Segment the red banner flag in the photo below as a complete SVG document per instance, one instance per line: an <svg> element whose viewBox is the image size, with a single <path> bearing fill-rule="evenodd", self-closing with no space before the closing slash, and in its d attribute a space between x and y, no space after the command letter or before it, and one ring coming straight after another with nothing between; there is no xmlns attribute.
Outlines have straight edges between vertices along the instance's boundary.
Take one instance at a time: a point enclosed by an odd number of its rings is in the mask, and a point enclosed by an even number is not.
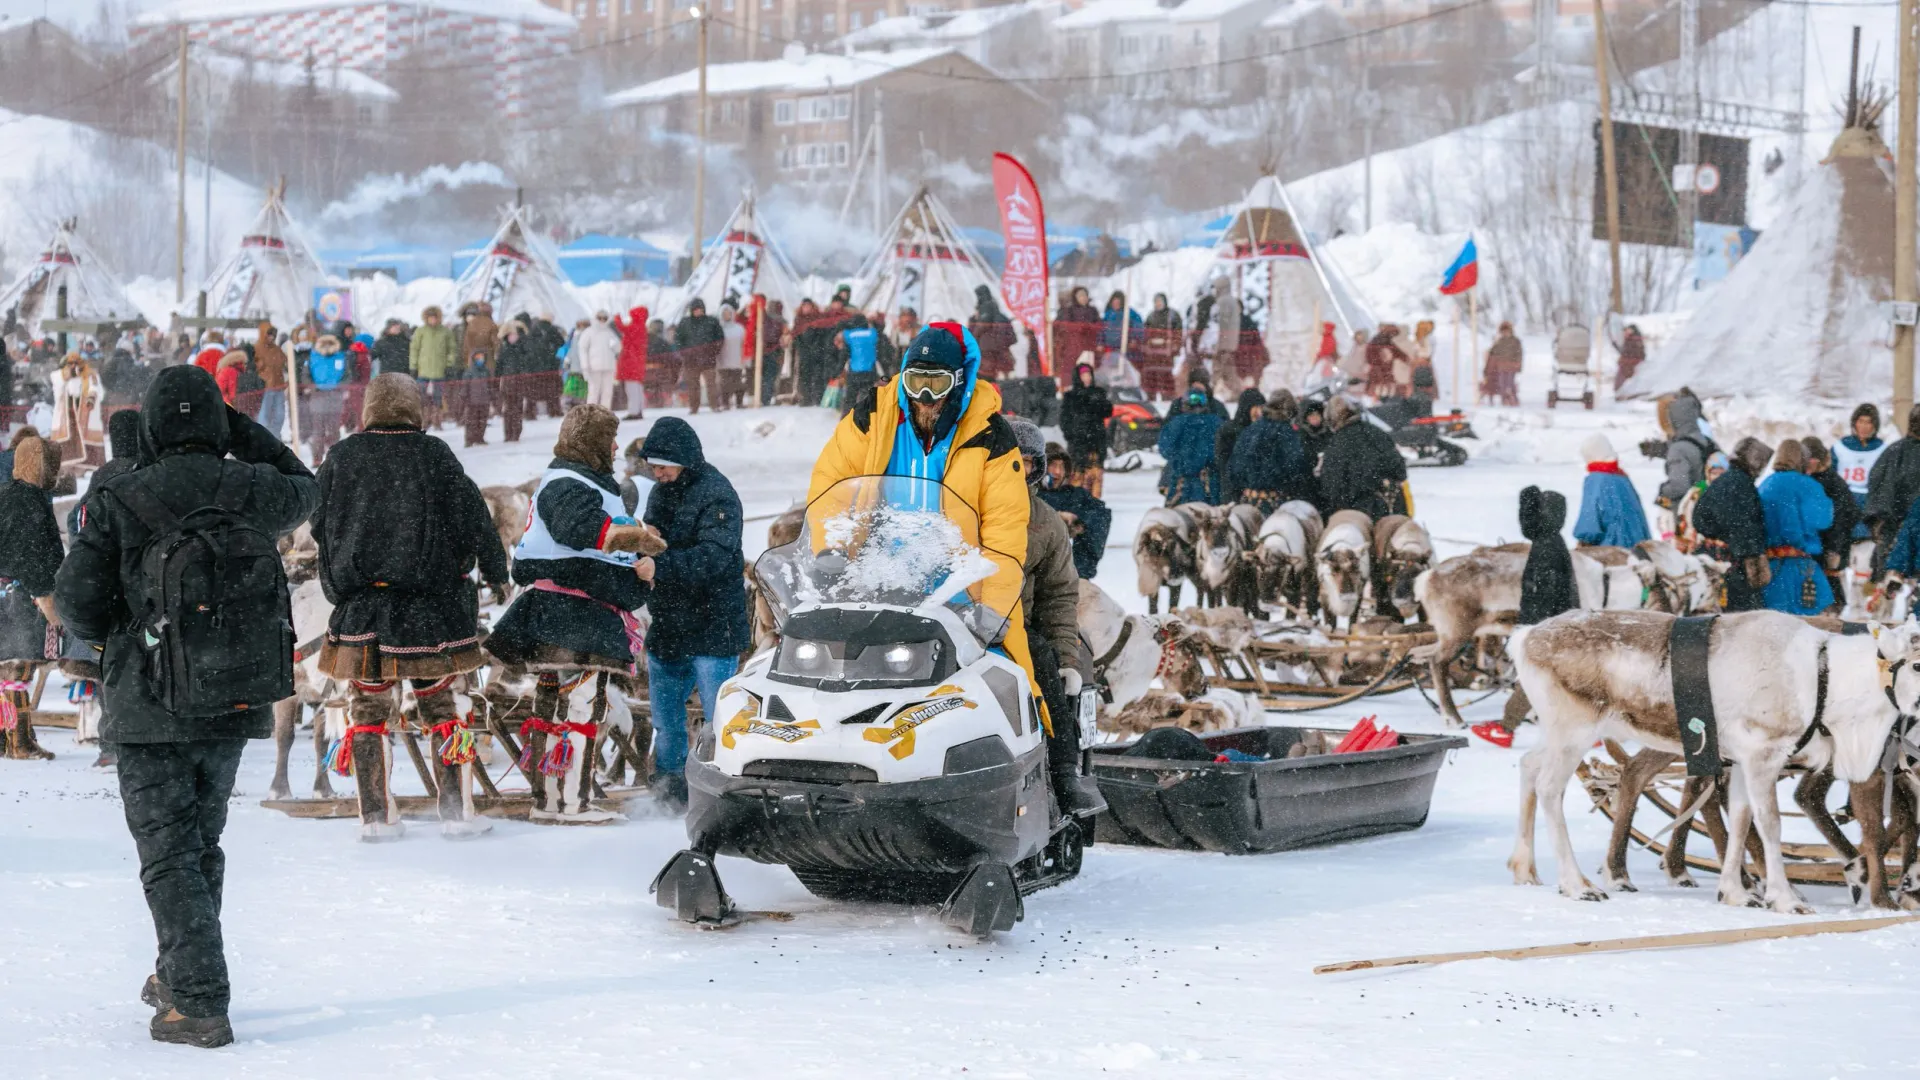
<svg viewBox="0 0 1920 1080"><path fill-rule="evenodd" d="M1025 372L1028 376L1052 374L1048 356L1047 303L1049 292L1049 263L1042 201L1029 171L1016 159L1005 153L994 154L993 177L1003 228L1005 262L1002 278L1002 293L1010 315L1031 329L1038 347L1038 369Z"/></svg>

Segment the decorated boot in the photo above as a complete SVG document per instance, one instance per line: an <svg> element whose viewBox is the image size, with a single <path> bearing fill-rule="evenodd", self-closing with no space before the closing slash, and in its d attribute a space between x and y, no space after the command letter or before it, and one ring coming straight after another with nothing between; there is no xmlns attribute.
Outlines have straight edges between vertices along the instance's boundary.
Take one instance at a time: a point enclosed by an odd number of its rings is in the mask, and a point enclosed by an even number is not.
<svg viewBox="0 0 1920 1080"><path fill-rule="evenodd" d="M405 829L390 787L391 751L387 734L396 710L392 683L354 683L349 706L350 725L329 756L334 773L355 777L361 823L360 840L367 843L392 842L404 837Z"/></svg>
<svg viewBox="0 0 1920 1080"><path fill-rule="evenodd" d="M16 760L52 760L54 755L40 747L35 736L33 726L33 711L30 706L30 684L23 680L8 680L0 683L0 733L5 733L6 757Z"/></svg>
<svg viewBox="0 0 1920 1080"><path fill-rule="evenodd" d="M414 691L420 722L427 727L433 752L433 767L442 837L451 840L472 839L492 832L492 824L476 814L472 796L472 770L479 754L476 739L470 728L470 717L460 715L458 698L453 690L456 677L449 677L432 686Z"/></svg>
<svg viewBox="0 0 1920 1080"><path fill-rule="evenodd" d="M522 724L521 732L526 742L520 767L533 788L533 804L528 820L540 824L595 825L626 820L622 814L592 806L593 763L599 754L599 722L604 718L606 674L586 672L559 686L552 720L534 717ZM569 719L575 715L587 718L583 722Z"/></svg>

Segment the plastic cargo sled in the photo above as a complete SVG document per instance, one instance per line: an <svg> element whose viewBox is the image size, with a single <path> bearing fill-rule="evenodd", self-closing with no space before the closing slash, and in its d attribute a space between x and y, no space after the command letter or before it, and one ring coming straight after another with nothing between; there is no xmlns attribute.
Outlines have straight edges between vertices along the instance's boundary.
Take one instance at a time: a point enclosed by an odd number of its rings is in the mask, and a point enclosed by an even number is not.
<svg viewBox="0 0 1920 1080"><path fill-rule="evenodd" d="M1448 751L1468 745L1462 736L1400 734L1399 745L1385 749L1288 757L1289 750L1306 741L1330 746L1348 733L1339 729L1248 727L1196 738L1211 752L1257 759L1222 761L1129 755L1139 742L1094 747L1091 766L1110 811L1099 818L1096 841L1242 854L1272 852L1420 827L1426 820L1436 779Z"/></svg>

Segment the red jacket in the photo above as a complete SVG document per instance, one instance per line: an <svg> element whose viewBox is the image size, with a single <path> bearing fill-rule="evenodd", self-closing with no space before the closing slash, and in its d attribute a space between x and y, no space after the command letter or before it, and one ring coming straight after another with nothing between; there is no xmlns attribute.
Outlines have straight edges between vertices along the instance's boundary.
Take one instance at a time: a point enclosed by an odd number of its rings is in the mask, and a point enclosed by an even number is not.
<svg viewBox="0 0 1920 1080"><path fill-rule="evenodd" d="M649 310L643 306L636 306L628 312L620 328L621 336L621 346L616 365L616 380L626 382L639 382L645 379L648 356L647 330L649 319Z"/></svg>
<svg viewBox="0 0 1920 1080"><path fill-rule="evenodd" d="M193 364L205 370L208 374L217 376L219 362L224 356L228 350L224 345L214 344L202 348L193 358Z"/></svg>

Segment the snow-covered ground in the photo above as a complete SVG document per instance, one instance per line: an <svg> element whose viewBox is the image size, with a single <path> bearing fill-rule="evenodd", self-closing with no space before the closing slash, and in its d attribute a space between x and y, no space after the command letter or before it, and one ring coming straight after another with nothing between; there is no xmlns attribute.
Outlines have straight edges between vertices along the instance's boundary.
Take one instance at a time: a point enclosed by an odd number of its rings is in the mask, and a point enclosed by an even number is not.
<svg viewBox="0 0 1920 1080"><path fill-rule="evenodd" d="M1445 767L1424 829L1335 847L1248 858L1096 846L1080 879L1030 898L1024 924L986 944L957 938L925 910L834 905L811 898L785 869L722 859L725 883L746 908L792 911L796 919L704 933L676 923L646 895L648 881L685 838L680 821L644 815L617 828L565 830L507 822L476 844L445 844L426 826L395 846L360 846L351 821L297 821L259 807L273 759L268 743L251 746L232 807L225 919L238 1045L213 1054L150 1044L136 993L151 964L152 936L113 782L65 732L49 732L53 764L0 764L0 1060L18 1077L762 1077L1080 1076L1429 1078L1887 1076L1920 1072L1920 1041L1904 1020L1920 966L1920 931L1914 927L1710 949L1312 976L1313 965L1342 959L1778 924L1781 916L1715 905L1710 890L1670 889L1644 852L1630 860L1642 892L1591 905L1508 883L1518 755L1476 742ZM1644 497L1659 474L1630 447L1655 429L1646 407L1546 413L1537 407L1475 413L1483 439L1466 468L1415 470L1414 497L1446 554L1517 534L1514 492L1526 482L1556 487L1578 500L1580 438L1605 429ZM797 498L832 416L791 409L694 417L711 458L742 490L750 555L764 543L764 520ZM1127 546L1141 511L1157 502L1150 470L1108 477L1117 522L1099 583L1138 610ZM481 483L527 480L544 466L556 423L530 423L523 444L462 452ZM1321 713L1311 722L1344 727L1371 713L1402 731L1440 731L1440 722L1415 695ZM1584 866L1598 865L1607 825L1575 792L1571 827ZM1837 889L1806 889L1823 919L1852 913ZM311 775L312 749L294 749L294 776ZM1530 403L1545 393L1536 372L1523 380ZM1475 720L1498 713L1497 699L1469 710Z"/></svg>

